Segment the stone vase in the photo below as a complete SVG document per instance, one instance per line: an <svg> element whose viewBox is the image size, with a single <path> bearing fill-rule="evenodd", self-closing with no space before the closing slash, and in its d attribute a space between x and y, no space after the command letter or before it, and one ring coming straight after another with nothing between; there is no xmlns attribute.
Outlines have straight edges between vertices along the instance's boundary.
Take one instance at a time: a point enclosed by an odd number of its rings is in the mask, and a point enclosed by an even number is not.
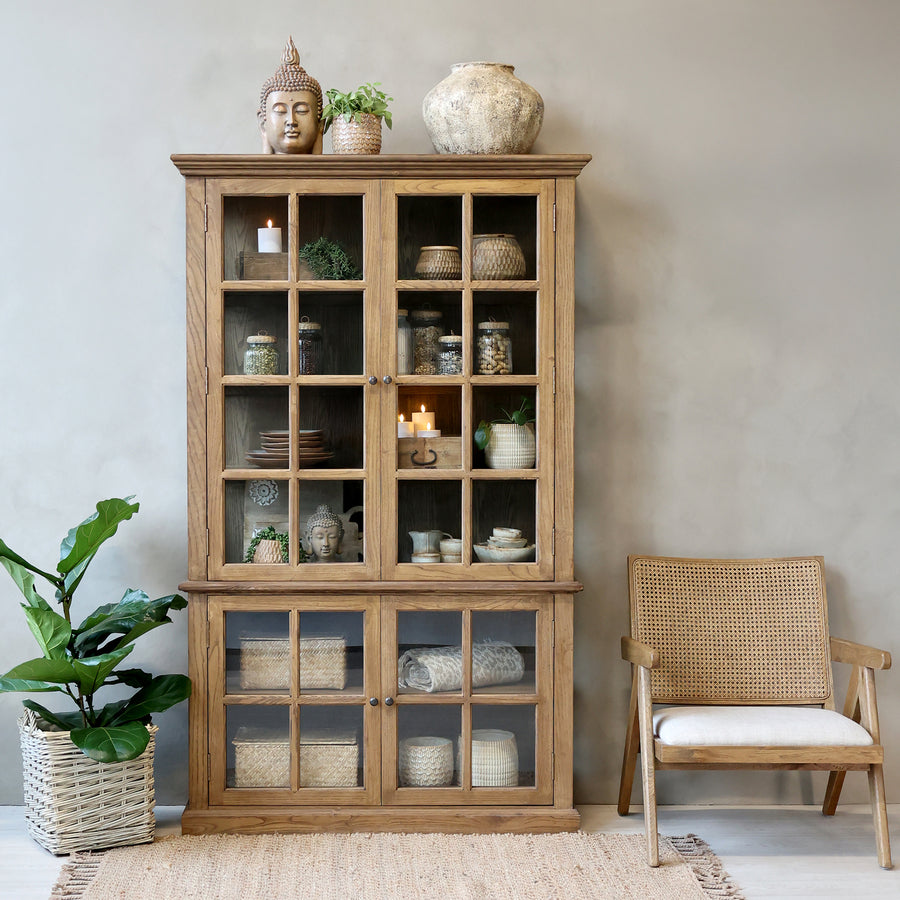
<svg viewBox="0 0 900 900"><path fill-rule="evenodd" d="M491 428L491 436L485 450L487 467L498 469L533 468L536 458L536 441L532 424L520 425L509 423L492 423Z"/></svg>
<svg viewBox="0 0 900 900"><path fill-rule="evenodd" d="M423 119L436 152L451 154L523 154L529 152L542 126L544 107L542 98L536 90L515 76L513 65L484 62L454 63L450 75L428 92L423 101Z"/></svg>

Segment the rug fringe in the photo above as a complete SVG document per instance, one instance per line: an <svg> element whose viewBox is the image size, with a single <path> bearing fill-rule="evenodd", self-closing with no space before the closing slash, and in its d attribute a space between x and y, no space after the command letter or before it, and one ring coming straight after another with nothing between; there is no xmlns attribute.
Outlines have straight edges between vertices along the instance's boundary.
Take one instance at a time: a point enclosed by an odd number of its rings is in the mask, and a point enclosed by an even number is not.
<svg viewBox="0 0 900 900"><path fill-rule="evenodd" d="M71 853L68 860L60 871L58 878L52 889L49 900L83 900L86 896L86 890L97 874L102 860L103 853L81 852Z"/></svg>
<svg viewBox="0 0 900 900"><path fill-rule="evenodd" d="M732 880L719 859L705 841L697 835L690 833L683 836L672 836L668 838L674 848L685 860L691 868L705 893L714 898L729 898L729 900L747 900L741 890Z"/></svg>

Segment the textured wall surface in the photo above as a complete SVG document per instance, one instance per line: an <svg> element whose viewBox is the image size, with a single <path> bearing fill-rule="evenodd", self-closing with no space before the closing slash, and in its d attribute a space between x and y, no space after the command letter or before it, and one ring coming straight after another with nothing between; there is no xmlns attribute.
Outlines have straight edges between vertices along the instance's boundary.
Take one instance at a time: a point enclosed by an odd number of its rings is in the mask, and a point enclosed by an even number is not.
<svg viewBox="0 0 900 900"><path fill-rule="evenodd" d="M534 152L591 152L595 157L577 183L576 572L585 585L576 612L576 801L614 803L630 678L617 646L627 622L625 556L630 552L707 556L825 555L833 633L900 651L897 543L900 534L898 237L900 226L899 6L891 0L730 0L566 0L528 12L518 0L459 0L453 7L339 0L321 4L212 2L129 4L49 2L18 7L0 29L0 164L2 275L0 294L0 535L25 555L53 567L59 539L103 497L136 492L143 508L92 566L83 602L117 600L126 585L169 594L185 575L184 211L182 179L167 157L172 153L258 152L255 112L260 84L274 70L287 34L292 32L305 67L328 88L379 79L396 100L384 152L430 152L420 101L457 60L509 61L544 97L547 116ZM820 776L762 773L750 775L664 773L658 783L662 802L805 802L820 798ZM176 804L186 797L186 707L158 716L158 800ZM21 803L16 724L19 698L0 695L0 803ZM900 778L900 680L890 671L879 678L889 794ZM160 671L186 670L186 617L148 637L134 659ZM24 658L31 639L17 606L17 591L0 579L0 670ZM865 778L851 774L844 796L865 800Z"/></svg>

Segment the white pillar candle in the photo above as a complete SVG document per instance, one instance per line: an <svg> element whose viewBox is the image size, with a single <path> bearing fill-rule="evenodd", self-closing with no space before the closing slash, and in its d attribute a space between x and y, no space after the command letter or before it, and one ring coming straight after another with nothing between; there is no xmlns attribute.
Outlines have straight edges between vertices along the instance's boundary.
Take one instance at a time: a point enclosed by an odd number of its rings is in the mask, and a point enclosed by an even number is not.
<svg viewBox="0 0 900 900"><path fill-rule="evenodd" d="M416 434L417 438L435 438L441 436L441 431L431 427L432 422L425 422L425 428L417 430Z"/></svg>
<svg viewBox="0 0 900 900"><path fill-rule="evenodd" d="M405 422L403 414L400 414L398 422L398 438L408 438L415 437L415 426L413 422Z"/></svg>
<svg viewBox="0 0 900 900"><path fill-rule="evenodd" d="M278 253L282 252L282 235L281 228L274 228L272 225L272 220L268 220L267 227L258 229L258 251L262 253Z"/></svg>
<svg viewBox="0 0 900 900"><path fill-rule="evenodd" d="M412 415L412 421L417 432L421 429L425 428L430 429L436 424L436 419L434 411L427 411L423 403L421 407L421 411Z"/></svg>

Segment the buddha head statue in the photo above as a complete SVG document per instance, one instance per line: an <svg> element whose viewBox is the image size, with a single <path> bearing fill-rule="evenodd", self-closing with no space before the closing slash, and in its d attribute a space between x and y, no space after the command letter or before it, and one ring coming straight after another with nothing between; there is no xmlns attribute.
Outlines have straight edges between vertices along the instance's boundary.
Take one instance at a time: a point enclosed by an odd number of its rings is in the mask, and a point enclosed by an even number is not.
<svg viewBox="0 0 900 900"><path fill-rule="evenodd" d="M261 89L258 117L264 153L291 154L322 154L322 91L319 83L307 73L300 63L298 51L290 37L282 55L282 63L273 76L266 80Z"/></svg>
<svg viewBox="0 0 900 900"><path fill-rule="evenodd" d="M326 504L321 504L308 519L306 525L306 540L315 562L333 562L337 560L341 550L341 545L344 535L344 528L343 523L339 516Z"/></svg>

